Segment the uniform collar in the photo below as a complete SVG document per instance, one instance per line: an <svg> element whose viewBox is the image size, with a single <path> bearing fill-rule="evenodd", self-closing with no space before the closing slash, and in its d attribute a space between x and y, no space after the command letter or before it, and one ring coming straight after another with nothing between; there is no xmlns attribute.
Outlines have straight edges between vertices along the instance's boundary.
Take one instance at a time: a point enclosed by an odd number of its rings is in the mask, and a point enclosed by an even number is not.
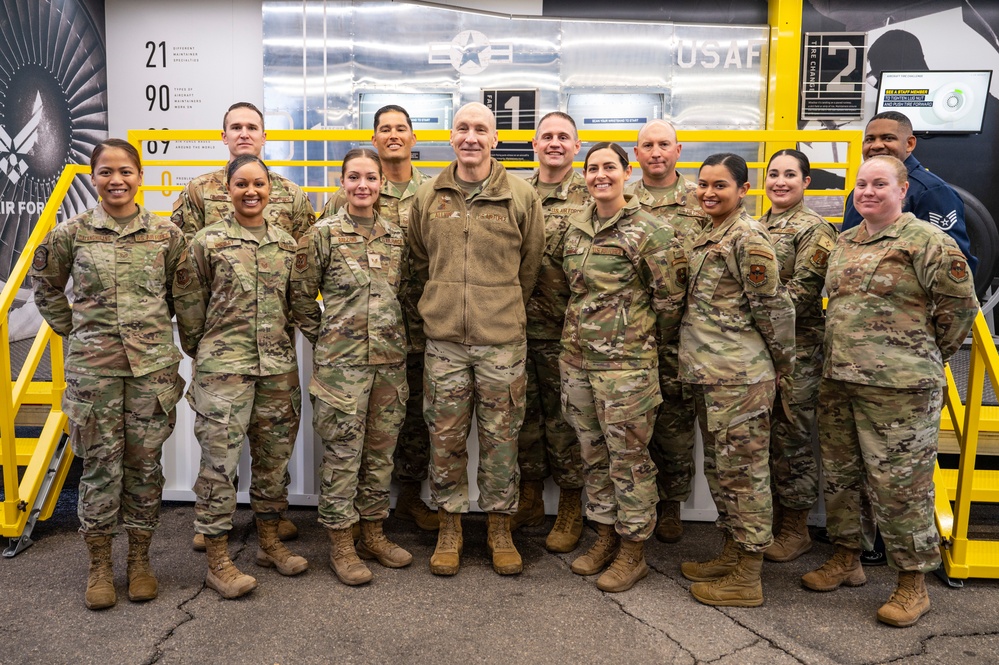
<svg viewBox="0 0 999 665"><path fill-rule="evenodd" d="M769 210L760 221L769 228L782 228L786 226L793 215L803 209L804 204L803 199L790 208L780 213L775 214Z"/></svg>
<svg viewBox="0 0 999 665"><path fill-rule="evenodd" d="M616 225L622 218L630 216L641 210L641 205L637 197L633 195L626 196L625 204L613 217L597 226L596 206L595 202L589 203L583 211L569 218L569 222L574 226L591 237L603 231Z"/></svg>
<svg viewBox="0 0 999 665"><path fill-rule="evenodd" d="M649 191L645 185L644 180L640 180L636 183L634 194L639 198L642 205L650 207L656 207L666 205L676 205L687 206L688 188L687 182L682 174L676 171L677 179L673 185L662 197L658 199Z"/></svg>
<svg viewBox="0 0 999 665"><path fill-rule="evenodd" d="M569 194L569 189L574 180L581 177L574 169L570 169L565 176L555 188L544 198L543 202L553 198L562 201L567 201ZM540 181L540 170L536 169L528 181L531 186L537 189Z"/></svg>
<svg viewBox="0 0 999 665"><path fill-rule="evenodd" d="M718 243L725 236L734 223L744 215L748 215L745 210L744 205L739 205L722 224L715 228L710 220L702 233L694 242L694 247L698 247L710 243Z"/></svg>

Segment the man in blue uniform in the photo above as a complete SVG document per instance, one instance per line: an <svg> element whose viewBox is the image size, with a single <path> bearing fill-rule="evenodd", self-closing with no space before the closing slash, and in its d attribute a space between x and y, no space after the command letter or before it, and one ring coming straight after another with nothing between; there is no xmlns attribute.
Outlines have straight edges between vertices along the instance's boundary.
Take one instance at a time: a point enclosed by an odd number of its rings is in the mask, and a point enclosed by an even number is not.
<svg viewBox="0 0 999 665"><path fill-rule="evenodd" d="M876 115L868 122L862 146L862 153L865 160L872 156L881 154L892 155L904 162L909 174L909 188L902 209L939 227L954 239L967 258L972 272L977 268L978 260L971 252L970 242L966 227L964 203L956 191L940 178L923 167L912 153L917 143L910 120L904 114L894 111L886 111ZM852 190L847 198L842 226L843 231L858 225L862 219L859 213L854 209Z"/></svg>

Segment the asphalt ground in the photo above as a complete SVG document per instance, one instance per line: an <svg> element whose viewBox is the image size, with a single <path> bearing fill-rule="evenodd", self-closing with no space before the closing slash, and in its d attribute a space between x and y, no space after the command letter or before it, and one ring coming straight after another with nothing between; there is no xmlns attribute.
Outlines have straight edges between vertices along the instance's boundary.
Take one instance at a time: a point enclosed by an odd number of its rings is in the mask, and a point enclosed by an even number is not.
<svg viewBox="0 0 999 665"><path fill-rule="evenodd" d="M687 522L684 540L672 546L650 540L646 552L651 574L628 592L610 595L597 590L594 579L573 575L568 566L596 537L588 527L577 552L555 556L544 549L544 539L553 522L514 534L525 564L522 575L503 577L493 573L485 544L485 515L466 516L462 570L451 579L431 575L428 562L437 538L391 516L384 525L388 535L415 555L411 567L391 571L371 562L374 580L363 588L341 585L328 566L328 541L312 507L288 510L301 535L289 545L310 561L310 570L291 579L255 565L256 537L249 508L239 507L229 545L237 566L258 579L259 587L243 599L228 601L204 586L205 556L190 549L194 508L189 504L167 503L151 551L160 586L160 597L144 604L127 601L124 534L114 540L117 606L101 612L87 611L83 602L88 560L77 526L75 474L68 480L53 518L37 525L34 545L13 558L0 559L0 663L459 663L715 663L736 665L806 663L996 664L999 660L999 581L975 579L954 590L932 575L927 578L933 608L914 628L898 629L878 624L874 614L894 589L895 575L888 567L868 568L866 586L821 594L802 589L798 578L831 555L831 545L819 543L799 560L784 564L766 563L763 572L765 604L757 609L708 608L693 599L679 570L680 561L711 558L720 548L722 539L712 524ZM977 534L999 537L999 509L976 505L973 520Z"/></svg>

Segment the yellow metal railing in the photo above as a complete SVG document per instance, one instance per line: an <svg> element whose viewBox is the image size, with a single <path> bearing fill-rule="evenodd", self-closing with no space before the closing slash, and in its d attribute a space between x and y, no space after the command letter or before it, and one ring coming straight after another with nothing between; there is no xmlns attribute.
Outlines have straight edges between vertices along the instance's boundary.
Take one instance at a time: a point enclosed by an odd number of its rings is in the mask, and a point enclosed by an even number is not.
<svg viewBox="0 0 999 665"><path fill-rule="evenodd" d="M951 579L960 580L972 577L999 578L999 541L974 539L969 538L970 509L972 502L999 503L999 471L976 470L975 465L978 452L979 436L982 431L997 431L994 414L998 407L982 407L982 400L986 374L995 390L999 385L999 355L984 314L979 311L972 330L972 345L966 398L963 404L952 373L947 369L947 407L944 415L950 418L960 449L959 467L955 470L936 467L934 477L936 488L936 522L943 542L942 553L944 571ZM988 410L993 412L992 418L988 422L982 415Z"/></svg>
<svg viewBox="0 0 999 665"><path fill-rule="evenodd" d="M861 162L862 131L856 130L814 130L773 129L765 130L678 130L678 140L684 145L709 143L714 144L755 143L759 145L757 161L749 161L749 167L758 171L757 183L762 183L768 155L779 147L793 146L802 143L833 143L846 145L844 162L812 162L812 168L843 171L846 183L853 182ZM370 144L371 130L326 130L272 130L267 132L268 142L350 143ZM175 130L139 129L128 131L128 140L142 153L148 142L218 142L219 130ZM608 141L629 144L636 142L635 130L581 130L578 137L585 143ZM219 160L175 160L142 157L144 167L194 166L218 168L226 162ZM269 166L278 167L288 166L333 168L342 165L339 160L268 160ZM446 144L450 138L448 130L423 130L418 133L420 143ZM529 142L534 136L534 130L499 130L499 141ZM153 191L166 195L180 191L183 186L168 184L147 184L139 192ZM845 196L847 189L806 190L806 196ZM448 161L415 160L413 164L422 169L439 169L449 165ZM504 161L508 168L525 169L537 167L536 161ZM304 186L303 190L310 193L333 192L336 187ZM681 169L697 169L700 163L680 161L677 166ZM763 189L755 188L749 191L750 196L763 197ZM159 210L157 214L168 216L170 212ZM829 217L830 221L838 221L841 217ZM581 160L573 164L578 168L582 166ZM638 162L632 162L633 167L639 167Z"/></svg>
<svg viewBox="0 0 999 665"><path fill-rule="evenodd" d="M51 515L72 459L72 454L66 445L67 419L61 408L62 394L65 388L62 339L43 323L16 380L12 382L12 372L9 335L9 316L15 297L25 278L34 252L56 222L57 213L75 177L91 172L89 167L69 165L63 171L0 296L0 411L5 415L0 420L0 463L3 469L4 498L0 515L0 536L21 537L27 525L37 519L47 519ZM15 433L15 418L24 403L51 407L38 439L17 439ZM47 348L52 370L51 382L34 381L34 374ZM18 480L18 466L25 467L23 476Z"/></svg>

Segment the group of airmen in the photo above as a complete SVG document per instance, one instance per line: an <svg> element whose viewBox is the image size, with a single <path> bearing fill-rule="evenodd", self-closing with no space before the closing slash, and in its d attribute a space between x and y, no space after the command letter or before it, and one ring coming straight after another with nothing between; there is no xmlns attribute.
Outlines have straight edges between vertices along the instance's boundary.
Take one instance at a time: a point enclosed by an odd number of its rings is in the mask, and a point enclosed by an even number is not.
<svg viewBox="0 0 999 665"><path fill-rule="evenodd" d="M892 626L913 625L930 607L922 575L939 564L931 484L945 362L965 338L977 309L971 276L974 268L959 199L949 216L946 185L914 161L915 140L905 115L881 114L868 125L857 189L849 198L843 234L802 202L809 180L808 158L794 149L772 155L765 174L770 210L757 222L743 208L750 181L745 160L728 152L710 156L692 183L675 169L682 149L672 123L655 119L639 130L634 151L642 176L630 185L630 155L614 143L598 143L587 153L582 175L572 168L581 146L573 118L557 110L540 118L533 144L539 166L528 181L511 174L491 155L498 138L491 110L474 102L456 112L450 140L456 160L433 178L411 165L416 138L407 110L391 104L374 114L373 149L355 148L344 157L340 187L317 217L302 189L262 163L264 115L251 103L239 102L224 116L222 138L231 153L227 167L188 182L168 222L134 203L142 172L134 147L112 138L96 148L90 164L101 205L56 227L35 253L32 265L36 304L55 332L69 338L64 401L74 453L83 459L78 511L91 562L85 601L91 610L115 605L110 543L121 514L129 540L128 595L133 602L156 598L158 585L147 555L163 488L161 454L184 390L171 318L195 370L187 392L202 453L196 491L194 548L208 551L207 585L228 599L245 595L258 584L229 559L237 461L247 439L251 458L250 498L260 542L256 563L295 576L309 567L283 543L298 534L287 518L288 464L298 429L301 401L294 327L313 345L313 428L324 444L318 517L330 536L330 565L343 584L358 585L373 579L365 559L390 567L409 566L413 557L383 533L393 476L398 488L395 516L439 534L429 569L439 576L459 573L463 544L461 516L470 510L467 444L473 412L479 436L478 507L488 515L487 543L496 573L517 575L524 567L511 533L544 522L543 484L550 475L559 489L558 513L544 544L551 552L572 552L581 540L584 512L598 538L571 566L607 592L625 591L647 575L644 541L678 542L684 535L679 509L691 492L696 421L704 440L705 468L725 542L718 557L681 566L696 600L711 605L753 607L762 604L761 561L790 561L813 547L806 521L820 490L811 437L818 421L832 558L801 581L816 592L865 582L859 556L879 526L900 581L877 617ZM949 221L948 234L918 218L921 205ZM434 511L422 501L421 485L429 478ZM822 311L823 288L830 297L828 318Z"/></svg>

